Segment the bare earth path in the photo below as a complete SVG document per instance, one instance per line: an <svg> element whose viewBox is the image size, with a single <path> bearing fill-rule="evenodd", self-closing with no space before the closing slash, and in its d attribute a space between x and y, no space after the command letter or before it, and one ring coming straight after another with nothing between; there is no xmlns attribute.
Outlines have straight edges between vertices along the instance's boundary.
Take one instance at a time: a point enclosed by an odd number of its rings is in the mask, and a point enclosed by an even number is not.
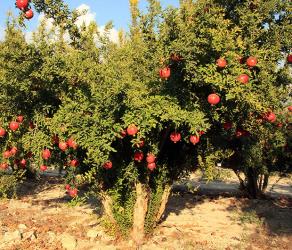
<svg viewBox="0 0 292 250"><path fill-rule="evenodd" d="M140 249L146 250L165 249L211 249L218 250L223 249L227 250L236 249L292 249L292 199L282 197L271 200L255 200L251 201L245 198L235 197L224 197L207 191L208 195L201 195L186 193L175 193L171 198L166 211L165 219ZM100 224L100 217L90 204L72 208L67 205L68 199L65 195L62 183L55 177L47 178L36 186L28 185L24 188L25 195L20 196L20 200L6 200L0 201L0 249L7 250L25 249L30 250L43 250L74 249L81 250L126 249L133 249L130 243L116 239L105 232Z"/></svg>

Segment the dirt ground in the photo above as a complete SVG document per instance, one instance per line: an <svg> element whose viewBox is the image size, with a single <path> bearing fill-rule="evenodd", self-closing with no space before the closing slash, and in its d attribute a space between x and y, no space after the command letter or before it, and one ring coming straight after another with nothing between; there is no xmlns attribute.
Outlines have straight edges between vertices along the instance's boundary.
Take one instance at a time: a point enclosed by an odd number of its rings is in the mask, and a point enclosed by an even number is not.
<svg viewBox="0 0 292 250"><path fill-rule="evenodd" d="M178 192L173 194L168 204L164 220L156 229L153 235L147 239L141 249L146 250L167 249L171 250L184 249L188 250L195 249L209 250L256 249L262 250L269 249L292 249L292 199L281 195L277 198L261 200L249 200L240 196L234 197L227 193L205 194ZM36 184L27 184L23 188L23 194L17 199L0 201L0 249L7 250L42 250L75 249L79 250L132 249L131 242L122 241L106 233L101 225L101 218L98 209L89 204L78 206L68 206L68 198L65 194L61 180L55 177L49 177Z"/></svg>

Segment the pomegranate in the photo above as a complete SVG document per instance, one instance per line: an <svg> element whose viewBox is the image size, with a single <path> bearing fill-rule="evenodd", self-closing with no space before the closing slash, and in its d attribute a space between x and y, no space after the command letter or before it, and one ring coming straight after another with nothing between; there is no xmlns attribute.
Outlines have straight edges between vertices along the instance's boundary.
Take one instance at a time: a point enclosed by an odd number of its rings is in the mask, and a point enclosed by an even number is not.
<svg viewBox="0 0 292 250"><path fill-rule="evenodd" d="M77 196L78 192L79 191L75 188L73 189L71 189L68 191L70 196L73 198Z"/></svg>
<svg viewBox="0 0 292 250"><path fill-rule="evenodd" d="M67 140L68 147L69 146L71 148L75 149L75 151L78 147L78 145L75 140L71 137Z"/></svg>
<svg viewBox="0 0 292 250"><path fill-rule="evenodd" d="M159 74L160 74L160 78L164 79L168 79L170 77L171 73L171 71L169 67L165 67L165 68L160 69Z"/></svg>
<svg viewBox="0 0 292 250"><path fill-rule="evenodd" d="M138 162L141 162L143 160L144 156L143 152L139 151L135 152L134 156L134 160Z"/></svg>
<svg viewBox="0 0 292 250"><path fill-rule="evenodd" d="M113 165L111 161L109 161L105 163L104 162L103 167L106 169L110 169L114 166Z"/></svg>
<svg viewBox="0 0 292 250"><path fill-rule="evenodd" d="M225 68L227 65L227 61L223 58L219 58L218 60L217 58L216 65L220 68Z"/></svg>
<svg viewBox="0 0 292 250"><path fill-rule="evenodd" d="M68 192L71 188L69 184L66 184L65 187L65 188Z"/></svg>
<svg viewBox="0 0 292 250"><path fill-rule="evenodd" d="M170 135L171 142L172 141L175 143L179 142L181 139L181 134L178 132L172 132Z"/></svg>
<svg viewBox="0 0 292 250"><path fill-rule="evenodd" d="M288 109L288 111L292 112L292 106L289 106Z"/></svg>
<svg viewBox="0 0 292 250"><path fill-rule="evenodd" d="M0 137L4 137L6 134L6 130L2 128L0 128Z"/></svg>
<svg viewBox="0 0 292 250"><path fill-rule="evenodd" d="M51 153L49 149L44 149L42 153L42 158L46 160L47 160L51 157Z"/></svg>
<svg viewBox="0 0 292 250"><path fill-rule="evenodd" d="M11 154L9 150L5 150L7 151L3 152L3 158L7 158L6 159L11 157Z"/></svg>
<svg viewBox="0 0 292 250"><path fill-rule="evenodd" d="M27 10L24 14L24 17L29 20L32 18L33 18L34 14L32 10L33 9L31 9Z"/></svg>
<svg viewBox="0 0 292 250"><path fill-rule="evenodd" d="M10 122L9 127L12 131L16 131L19 127L19 123L15 121L11 121L13 122Z"/></svg>
<svg viewBox="0 0 292 250"><path fill-rule="evenodd" d="M137 129L136 125L132 124L128 126L127 131L128 135L133 136L137 134L138 132L138 127Z"/></svg>
<svg viewBox="0 0 292 250"><path fill-rule="evenodd" d="M276 121L276 115L272 112L268 112L264 117L267 121L272 122L272 123Z"/></svg>
<svg viewBox="0 0 292 250"><path fill-rule="evenodd" d="M22 161L21 159L19 163L22 168L25 168L26 167L26 163L27 163L25 159L22 159Z"/></svg>
<svg viewBox="0 0 292 250"><path fill-rule="evenodd" d="M197 145L195 144L199 143L200 139L200 137L195 135L191 135L190 137L190 141L193 145Z"/></svg>
<svg viewBox="0 0 292 250"><path fill-rule="evenodd" d="M154 163L149 163L147 164L147 168L151 171L153 171L156 167L156 163L152 162Z"/></svg>
<svg viewBox="0 0 292 250"><path fill-rule="evenodd" d="M26 9L27 8L29 4L29 0L16 0L16 4L17 8L21 9L22 10Z"/></svg>
<svg viewBox="0 0 292 250"><path fill-rule="evenodd" d="M45 171L48 169L46 165L41 165L40 168L40 170L44 172Z"/></svg>
<svg viewBox="0 0 292 250"><path fill-rule="evenodd" d="M249 76L246 74L242 74L236 79L243 84L245 84L249 82Z"/></svg>
<svg viewBox="0 0 292 250"><path fill-rule="evenodd" d="M59 147L62 151L66 151L68 148L68 146L66 142L59 142Z"/></svg>
<svg viewBox="0 0 292 250"><path fill-rule="evenodd" d="M292 54L289 54L287 57L287 61L290 65L292 62Z"/></svg>
<svg viewBox="0 0 292 250"><path fill-rule="evenodd" d="M211 105L215 105L219 103L220 102L220 98L217 94L213 93L214 94L210 94L208 97L208 101Z"/></svg>
<svg viewBox="0 0 292 250"><path fill-rule="evenodd" d="M12 156L14 156L17 152L18 151L17 147L12 147L10 150L11 157Z"/></svg>
<svg viewBox="0 0 292 250"><path fill-rule="evenodd" d="M247 66L250 67L255 67L257 64L257 58L252 56L250 56L246 61Z"/></svg>
<svg viewBox="0 0 292 250"><path fill-rule="evenodd" d="M78 167L79 165L79 161L76 159L74 159L70 161L70 166L73 167Z"/></svg>
<svg viewBox="0 0 292 250"><path fill-rule="evenodd" d="M24 116L20 115L18 117L17 115L16 121L20 123L22 123L24 120Z"/></svg>
<svg viewBox="0 0 292 250"><path fill-rule="evenodd" d="M127 131L126 130L122 130L120 133L120 135L122 138L126 137L127 133Z"/></svg>
<svg viewBox="0 0 292 250"><path fill-rule="evenodd" d="M147 163L150 163L148 164L153 163L157 160L156 159L155 155L154 155L150 153L149 153L146 158Z"/></svg>
<svg viewBox="0 0 292 250"><path fill-rule="evenodd" d="M141 139L139 143L135 145L139 148L140 148L144 147L145 143L145 140L143 139Z"/></svg>
<svg viewBox="0 0 292 250"><path fill-rule="evenodd" d="M0 165L0 169L4 170L8 169L8 164L6 163L1 163Z"/></svg>

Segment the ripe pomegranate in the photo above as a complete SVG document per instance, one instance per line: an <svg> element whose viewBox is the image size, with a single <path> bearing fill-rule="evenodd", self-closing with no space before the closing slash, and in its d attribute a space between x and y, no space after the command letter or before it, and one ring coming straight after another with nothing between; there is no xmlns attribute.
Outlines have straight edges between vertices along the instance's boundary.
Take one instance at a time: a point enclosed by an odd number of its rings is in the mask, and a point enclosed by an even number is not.
<svg viewBox="0 0 292 250"><path fill-rule="evenodd" d="M78 145L75 140L71 137L67 140L67 143L69 147L74 149L75 151L78 147Z"/></svg>
<svg viewBox="0 0 292 250"><path fill-rule="evenodd" d="M11 156L11 154L9 150L5 150L7 151L3 152L3 158L10 158Z"/></svg>
<svg viewBox="0 0 292 250"><path fill-rule="evenodd" d="M197 145L195 144L199 143L200 139L200 137L195 135L191 135L190 137L190 141L193 145Z"/></svg>
<svg viewBox="0 0 292 250"><path fill-rule="evenodd" d="M283 127L283 123L279 123L278 122L277 127L282 128Z"/></svg>
<svg viewBox="0 0 292 250"><path fill-rule="evenodd" d="M272 123L276 121L276 115L272 112L268 112L264 117L267 121L272 122Z"/></svg>
<svg viewBox="0 0 292 250"><path fill-rule="evenodd" d="M154 155L150 153L149 153L146 158L147 163L150 163L148 164L153 163L157 160L156 159L155 155Z"/></svg>
<svg viewBox="0 0 292 250"><path fill-rule="evenodd" d="M220 68L225 68L227 65L227 61L223 58L219 58L218 60L217 58L216 65Z"/></svg>
<svg viewBox="0 0 292 250"><path fill-rule="evenodd" d="M27 163L25 159L22 159L19 163L22 168L25 168L26 167L26 163Z"/></svg>
<svg viewBox="0 0 292 250"><path fill-rule="evenodd" d="M181 134L178 132L172 132L170 135L171 142L172 141L175 143L179 142L181 139Z"/></svg>
<svg viewBox="0 0 292 250"><path fill-rule="evenodd" d="M226 130L228 130L232 128L233 126L234 125L230 122L226 122L223 124L223 128Z"/></svg>
<svg viewBox="0 0 292 250"><path fill-rule="evenodd" d="M199 131L199 133L198 131L199 135L204 135L205 133L205 131Z"/></svg>
<svg viewBox="0 0 292 250"><path fill-rule="evenodd" d="M65 187L65 188L68 192L71 188L69 184L66 184Z"/></svg>
<svg viewBox="0 0 292 250"><path fill-rule="evenodd" d="M30 129L34 129L35 127L34 123L31 121L29 123L29 127Z"/></svg>
<svg viewBox="0 0 292 250"><path fill-rule="evenodd" d="M48 169L46 165L41 165L40 168L40 170L44 172L45 171Z"/></svg>
<svg viewBox="0 0 292 250"><path fill-rule="evenodd" d="M151 171L153 171L156 167L156 163L152 162L154 163L149 163L147 164L147 168Z"/></svg>
<svg viewBox="0 0 292 250"><path fill-rule="evenodd" d="M257 64L257 58L255 57L250 56L246 61L247 66L250 67L255 67Z"/></svg>
<svg viewBox="0 0 292 250"><path fill-rule="evenodd" d="M292 112L292 106L289 106L288 109L288 111Z"/></svg>
<svg viewBox="0 0 292 250"><path fill-rule="evenodd" d="M139 151L135 152L134 156L134 160L138 162L141 162L143 160L144 156L143 152Z"/></svg>
<svg viewBox="0 0 292 250"><path fill-rule="evenodd" d="M23 10L27 8L29 4L29 0L16 0L16 4L17 8L20 8L18 9Z"/></svg>
<svg viewBox="0 0 292 250"><path fill-rule="evenodd" d="M70 189L69 191L69 195L73 198L77 196L78 192L78 191L75 187L74 189Z"/></svg>
<svg viewBox="0 0 292 250"><path fill-rule="evenodd" d="M208 97L208 101L211 105L215 105L219 103L220 102L220 98L217 94L213 93L214 94L210 94Z"/></svg>
<svg viewBox="0 0 292 250"><path fill-rule="evenodd" d="M19 123L15 121L11 121L13 122L10 122L9 127L12 131L16 131L19 127Z"/></svg>
<svg viewBox="0 0 292 250"><path fill-rule="evenodd" d="M33 9L31 9L27 10L24 14L24 17L29 20L32 18L33 18L34 14L32 10Z"/></svg>
<svg viewBox="0 0 292 250"><path fill-rule="evenodd" d="M137 134L138 132L138 127L137 129L136 125L132 124L128 126L127 131L128 135L133 136Z"/></svg>
<svg viewBox="0 0 292 250"><path fill-rule="evenodd" d="M243 84L245 84L249 82L249 76L246 74L242 74L236 79Z"/></svg>
<svg viewBox="0 0 292 250"><path fill-rule="evenodd" d="M17 115L16 121L20 123L22 123L24 119L24 116L20 115L18 117Z"/></svg>
<svg viewBox="0 0 292 250"><path fill-rule="evenodd" d="M42 153L42 158L46 160L47 160L51 157L51 153L49 149L44 149Z"/></svg>
<svg viewBox="0 0 292 250"><path fill-rule="evenodd" d="M79 161L76 159L74 159L70 161L70 166L73 167L78 167L79 165Z"/></svg>
<svg viewBox="0 0 292 250"><path fill-rule="evenodd" d="M105 163L104 162L103 167L106 169L110 169L114 166L113 165L111 161L109 161Z"/></svg>
<svg viewBox="0 0 292 250"><path fill-rule="evenodd" d="M292 54L289 54L287 57L287 61L290 65L292 62Z"/></svg>
<svg viewBox="0 0 292 250"><path fill-rule="evenodd" d="M8 164L6 163L1 163L0 165L0 169L4 170L8 169Z"/></svg>
<svg viewBox="0 0 292 250"><path fill-rule="evenodd" d="M170 77L171 73L171 71L169 67L165 67L165 68L160 69L159 74L160 74L160 78L164 79L168 79Z"/></svg>
<svg viewBox="0 0 292 250"><path fill-rule="evenodd" d="M66 142L59 142L59 147L62 151L66 151L68 148L68 146Z"/></svg>
<svg viewBox="0 0 292 250"><path fill-rule="evenodd" d="M17 152L18 151L17 147L12 147L10 150L11 157L12 156L14 156Z"/></svg>
<svg viewBox="0 0 292 250"><path fill-rule="evenodd" d="M6 134L6 130L2 128L0 128L0 137L4 137Z"/></svg>

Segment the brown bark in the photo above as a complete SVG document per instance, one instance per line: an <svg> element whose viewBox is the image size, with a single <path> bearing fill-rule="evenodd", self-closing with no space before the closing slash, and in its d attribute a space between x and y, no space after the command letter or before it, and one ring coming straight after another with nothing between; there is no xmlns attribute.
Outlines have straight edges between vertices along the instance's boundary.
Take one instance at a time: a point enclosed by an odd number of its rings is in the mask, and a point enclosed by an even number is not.
<svg viewBox="0 0 292 250"><path fill-rule="evenodd" d="M264 177L263 185L262 190L263 193L265 193L267 189L269 178L269 174L265 174Z"/></svg>
<svg viewBox="0 0 292 250"><path fill-rule="evenodd" d="M160 207L157 213L156 218L156 222L157 224L160 220L165 210L166 206L167 203L171 192L171 186L166 186L163 193L161 201Z"/></svg>
<svg viewBox="0 0 292 250"><path fill-rule="evenodd" d="M136 202L134 206L133 223L132 234L132 238L135 244L138 246L142 244L144 239L145 234L144 229L145 219L148 207L148 200L149 198L148 193L146 189L142 184L142 183L137 182L135 186L136 190Z"/></svg>
<svg viewBox="0 0 292 250"><path fill-rule="evenodd" d="M105 193L102 193L101 196L102 199L101 200L103 206L104 212L107 217L112 224L116 225L116 221L113 214L112 209L112 200L110 196Z"/></svg>

